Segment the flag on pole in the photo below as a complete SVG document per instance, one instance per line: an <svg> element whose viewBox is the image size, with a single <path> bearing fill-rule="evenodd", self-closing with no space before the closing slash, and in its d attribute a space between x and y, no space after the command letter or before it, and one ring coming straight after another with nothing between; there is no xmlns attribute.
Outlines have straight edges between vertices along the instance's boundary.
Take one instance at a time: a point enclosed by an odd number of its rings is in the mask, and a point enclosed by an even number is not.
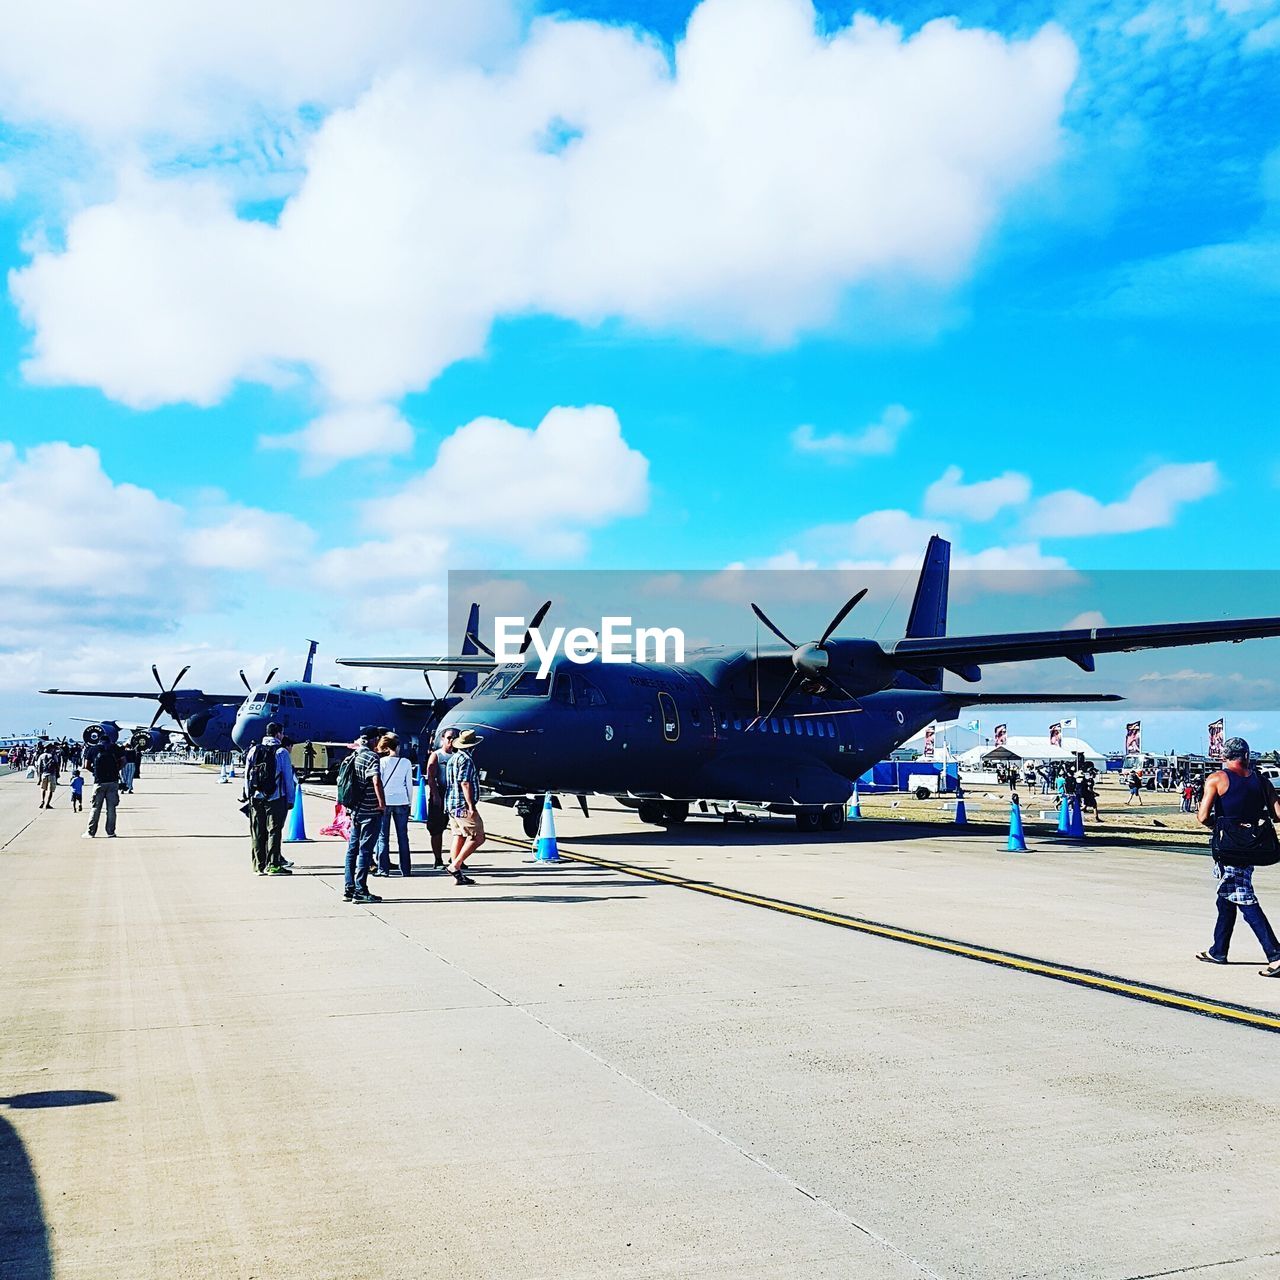
<svg viewBox="0 0 1280 1280"><path fill-rule="evenodd" d="M1208 725L1208 735L1209 739L1208 752L1209 758L1220 761L1223 757L1224 735L1224 720L1220 718Z"/></svg>
<svg viewBox="0 0 1280 1280"><path fill-rule="evenodd" d="M967 731L975 733L979 732L980 726L980 720L974 719L965 723L964 727Z"/></svg>
<svg viewBox="0 0 1280 1280"><path fill-rule="evenodd" d="M1063 730L1070 728L1074 729L1078 727L1078 720L1074 717L1062 718L1061 726Z"/></svg>

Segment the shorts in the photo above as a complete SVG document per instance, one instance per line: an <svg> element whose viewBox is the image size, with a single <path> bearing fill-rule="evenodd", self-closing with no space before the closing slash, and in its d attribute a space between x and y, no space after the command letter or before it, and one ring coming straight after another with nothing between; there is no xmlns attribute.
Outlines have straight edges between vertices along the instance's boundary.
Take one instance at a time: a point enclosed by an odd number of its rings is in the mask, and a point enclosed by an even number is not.
<svg viewBox="0 0 1280 1280"><path fill-rule="evenodd" d="M58 781L56 777L52 775L46 775L40 779L40 789L42 794L46 794L52 796L58 785Z"/></svg>
<svg viewBox="0 0 1280 1280"><path fill-rule="evenodd" d="M478 813L472 816L462 815L450 815L450 825L455 836L460 836L465 839L476 839L483 840L485 835L483 823Z"/></svg>
<svg viewBox="0 0 1280 1280"><path fill-rule="evenodd" d="M442 803L429 802L427 808L426 825L429 832L433 834L441 834L449 827L449 817Z"/></svg>

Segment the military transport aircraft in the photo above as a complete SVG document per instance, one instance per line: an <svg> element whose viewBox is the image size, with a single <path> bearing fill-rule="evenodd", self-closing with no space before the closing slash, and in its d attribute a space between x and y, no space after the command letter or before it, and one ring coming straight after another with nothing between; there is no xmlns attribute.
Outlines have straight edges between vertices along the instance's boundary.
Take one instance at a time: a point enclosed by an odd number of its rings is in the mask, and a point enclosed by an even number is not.
<svg viewBox="0 0 1280 1280"><path fill-rule="evenodd" d="M47 689L41 693L68 696L155 700L159 704L149 726L128 725L118 721L90 722L84 733L85 741L101 736L102 726L111 725L118 731L129 731L131 745L142 751L156 751L164 748L172 736L169 730L156 728L161 716L166 715L180 726L182 734L194 746L210 752L227 752L235 750L232 732L238 711L246 696L239 694L207 694L197 689L178 689L179 684L191 667L186 665L166 690L156 666L151 669L160 692ZM317 647L317 641L310 641L302 679L306 684L311 681ZM239 674L247 692L253 691L242 669ZM276 674L274 668L266 678L269 684Z"/></svg>
<svg viewBox="0 0 1280 1280"><path fill-rule="evenodd" d="M425 755L439 719L477 685L475 674L459 672L443 697L436 697L427 676L428 698L397 697L366 690L310 682L310 662L302 682L269 683L251 693L238 709L231 735L238 749L245 750L261 739L269 722L280 723L287 741L329 747L347 747L363 726L378 725L394 730L416 759ZM479 627L479 605L472 603L462 647L464 660L478 654L475 637Z"/></svg>
<svg viewBox="0 0 1280 1280"><path fill-rule="evenodd" d="M449 711L438 727L470 727L484 738L473 754L493 798L514 803L531 835L536 828L538 797L545 791L570 795L609 794L637 807L642 820L663 824L681 823L695 800L742 801L793 814L801 830L838 829L855 779L931 722L955 720L963 707L1120 701L1117 695L977 693L943 688L944 672L977 683L984 665L1063 657L1092 672L1096 654L1280 636L1280 617L966 636L946 635L951 544L935 535L928 545L904 637L886 648L872 639L834 639L833 634L866 592L861 590L838 611L819 639L797 644L753 604L754 613L782 643L757 649L713 647L687 653L684 663L573 661L559 653L541 679L525 634L525 663L500 665L493 656L338 659L341 665L397 669L448 670L489 674L473 695ZM536 629L549 605L530 624Z"/></svg>

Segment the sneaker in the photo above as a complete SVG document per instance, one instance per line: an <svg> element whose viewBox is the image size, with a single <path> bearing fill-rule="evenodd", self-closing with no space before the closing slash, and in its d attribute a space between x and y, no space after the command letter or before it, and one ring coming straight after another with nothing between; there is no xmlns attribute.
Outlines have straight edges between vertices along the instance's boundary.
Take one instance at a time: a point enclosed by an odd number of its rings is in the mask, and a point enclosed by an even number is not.
<svg viewBox="0 0 1280 1280"><path fill-rule="evenodd" d="M351 902L353 897L353 890L344 890L343 895L343 900L346 902Z"/></svg>
<svg viewBox="0 0 1280 1280"><path fill-rule="evenodd" d="M455 883L459 885L473 885L477 882L460 871L454 874Z"/></svg>
<svg viewBox="0 0 1280 1280"><path fill-rule="evenodd" d="M107 832L107 838L116 838L117 834L116 832Z"/></svg>
<svg viewBox="0 0 1280 1280"><path fill-rule="evenodd" d="M286 865L274 865L267 868L265 874L270 875L291 875L292 873Z"/></svg>
<svg viewBox="0 0 1280 1280"><path fill-rule="evenodd" d="M96 833L89 831L84 831L81 836L82 839L90 839L95 838Z"/></svg>
<svg viewBox="0 0 1280 1280"><path fill-rule="evenodd" d="M286 859L281 859L279 865L290 870L294 867L295 863Z"/></svg>
<svg viewBox="0 0 1280 1280"><path fill-rule="evenodd" d="M355 892L350 900L353 904L379 903L383 901L381 897L368 892Z"/></svg>

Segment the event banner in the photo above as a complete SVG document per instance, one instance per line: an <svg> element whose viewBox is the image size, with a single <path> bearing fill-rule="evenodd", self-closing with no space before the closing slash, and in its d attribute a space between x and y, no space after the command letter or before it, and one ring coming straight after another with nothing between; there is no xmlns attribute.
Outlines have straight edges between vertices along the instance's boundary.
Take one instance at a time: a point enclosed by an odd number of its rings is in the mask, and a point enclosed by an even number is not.
<svg viewBox="0 0 1280 1280"><path fill-rule="evenodd" d="M1050 746L1061 747L1062 743L1062 724L1060 722L1050 724L1048 734Z"/></svg>
<svg viewBox="0 0 1280 1280"><path fill-rule="evenodd" d="M923 758L929 758L933 757L935 749L935 727L931 725L924 730L924 742L922 754Z"/></svg>
<svg viewBox="0 0 1280 1280"><path fill-rule="evenodd" d="M1210 759L1219 760L1223 759L1224 733L1224 719L1220 718L1208 725L1208 755Z"/></svg>
<svg viewBox="0 0 1280 1280"><path fill-rule="evenodd" d="M1126 730L1125 755L1134 755L1141 754L1142 749L1141 738L1141 721L1127 723Z"/></svg>
<svg viewBox="0 0 1280 1280"><path fill-rule="evenodd" d="M1007 724L1000 724L995 726L994 731L994 745L997 747L1005 747L1007 738Z"/></svg>

